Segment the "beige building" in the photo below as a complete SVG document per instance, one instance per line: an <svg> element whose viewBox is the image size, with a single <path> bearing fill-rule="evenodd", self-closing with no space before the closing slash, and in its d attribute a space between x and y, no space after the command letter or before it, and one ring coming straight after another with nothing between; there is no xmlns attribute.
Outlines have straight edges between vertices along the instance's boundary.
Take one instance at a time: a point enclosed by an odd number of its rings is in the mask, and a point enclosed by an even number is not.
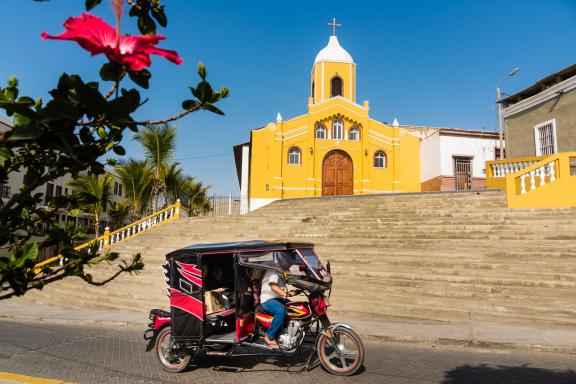
<svg viewBox="0 0 576 384"><path fill-rule="evenodd" d="M544 78L527 88L502 100L503 113L505 128L507 158L513 158L549 155L561 152L576 151L576 63L558 72Z"/></svg>
<svg viewBox="0 0 576 384"><path fill-rule="evenodd" d="M71 194L74 190L69 184L72 176L66 175L42 186L36 189L34 193L43 193L42 201L46 204L56 197ZM17 191L23 182L24 172L14 172L9 175L8 183L0 185L1 198L6 201ZM88 232L94 231L90 225L91 214L82 212L75 217L69 216L66 212L62 212L56 216L58 221L63 223L69 221L74 221ZM111 202L114 204L125 200L124 193L124 189L120 179L114 172L107 170L107 173L113 176L114 180L111 187ZM100 229L110 225L112 219L107 212L110 207L109 205L101 212ZM0 132L10 129L11 125L8 121L0 119Z"/></svg>

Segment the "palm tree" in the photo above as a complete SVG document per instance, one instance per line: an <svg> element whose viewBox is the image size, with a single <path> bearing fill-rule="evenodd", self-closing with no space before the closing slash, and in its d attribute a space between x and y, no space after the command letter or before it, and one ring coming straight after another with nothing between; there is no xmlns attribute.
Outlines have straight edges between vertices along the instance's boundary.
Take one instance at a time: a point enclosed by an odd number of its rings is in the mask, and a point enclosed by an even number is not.
<svg viewBox="0 0 576 384"><path fill-rule="evenodd" d="M100 230L100 213L102 210L110 201L111 194L110 189L113 179L110 174L104 174L103 176L99 177L93 174L89 174L76 177L69 184L77 190L73 193L79 194L81 198L89 202L83 204L82 209L93 215L92 219L94 222L95 236L99 238Z"/></svg>
<svg viewBox="0 0 576 384"><path fill-rule="evenodd" d="M127 224L127 222L130 217L132 213L132 205L130 201L123 201L112 205L108 212L110 219L110 227L115 230L120 228Z"/></svg>
<svg viewBox="0 0 576 384"><path fill-rule="evenodd" d="M166 190L166 175L172 163L175 150L176 135L177 131L175 127L165 124L163 125L148 125L135 134L134 139L142 145L148 161L154 172L151 185L152 189L152 209L155 213L158 208L158 201L160 194Z"/></svg>
<svg viewBox="0 0 576 384"><path fill-rule="evenodd" d="M186 177L182 174L182 170L179 163L172 163L167 170L164 178L166 189L164 194L166 202L174 202L178 199L182 199L182 188Z"/></svg>
<svg viewBox="0 0 576 384"><path fill-rule="evenodd" d="M200 213L206 213L210 208L210 201L208 197L208 191L211 187L210 185L206 186L201 183L203 182L196 182L194 177L187 176L182 185L182 193L184 197L183 201L185 201L191 215L196 215Z"/></svg>
<svg viewBox="0 0 576 384"><path fill-rule="evenodd" d="M131 203L131 212L132 220L138 219L142 216L149 204L150 199L152 195L152 190L151 186L153 177L153 171L146 160L138 160L130 158L126 160L121 160L115 168L116 172L120 178L125 188L125 195Z"/></svg>

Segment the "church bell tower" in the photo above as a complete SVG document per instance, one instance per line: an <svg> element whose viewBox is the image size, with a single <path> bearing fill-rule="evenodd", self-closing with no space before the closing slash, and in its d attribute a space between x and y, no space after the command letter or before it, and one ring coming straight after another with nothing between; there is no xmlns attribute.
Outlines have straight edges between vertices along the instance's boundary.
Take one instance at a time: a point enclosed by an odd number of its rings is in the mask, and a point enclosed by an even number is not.
<svg viewBox="0 0 576 384"><path fill-rule="evenodd" d="M312 103L315 104L329 99L333 97L341 96L356 103L356 66L351 56L345 49L340 46L336 33L336 27L342 26L333 19L333 22L328 24L334 29L327 45L317 54L311 74L311 91Z"/></svg>

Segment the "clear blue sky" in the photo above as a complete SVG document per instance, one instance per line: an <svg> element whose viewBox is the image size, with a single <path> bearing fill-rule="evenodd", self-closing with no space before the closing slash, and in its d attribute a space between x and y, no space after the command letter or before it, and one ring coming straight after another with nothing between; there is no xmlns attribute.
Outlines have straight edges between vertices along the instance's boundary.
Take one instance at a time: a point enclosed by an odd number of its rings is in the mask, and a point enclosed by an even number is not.
<svg viewBox="0 0 576 384"><path fill-rule="evenodd" d="M179 129L178 157L187 173L212 186L215 193L237 193L238 185L232 154L232 146L249 140L249 131L274 120L278 111L286 119L305 113L309 88L309 73L316 53L327 44L330 31L326 24L333 16L344 26L337 31L341 45L350 52L357 64L357 100L370 100L372 117L390 123L396 116L401 124L409 124L495 130L497 126L494 104L496 83L517 65L521 71L503 86L503 92L513 93L549 74L574 63L576 50L576 2L572 0L476 1L284 1L211 1L165 0L169 22L168 28L160 31L169 37L160 46L178 50L185 61L182 66L176 66L160 58L153 59L151 90L142 93L151 99L141 110L139 117L161 118L180 112L180 102L189 96L187 86L196 83L196 62L203 61L207 66L209 79L214 86L228 86L232 94L220 106L226 113L225 118L202 111L176 123ZM92 58L72 42L41 41L40 32L61 33L64 19L83 12L83 0L55 0L39 3L29 0L0 0L1 82L14 73L20 79L22 92L33 97L44 96L62 72L79 73L87 80L97 80L97 71L105 59L101 57ZM107 0L96 12L112 23L113 17ZM124 142L130 156L142 156L138 146L128 138ZM135 33L133 19L126 19L127 31ZM221 154L226 156L196 159L187 158Z"/></svg>

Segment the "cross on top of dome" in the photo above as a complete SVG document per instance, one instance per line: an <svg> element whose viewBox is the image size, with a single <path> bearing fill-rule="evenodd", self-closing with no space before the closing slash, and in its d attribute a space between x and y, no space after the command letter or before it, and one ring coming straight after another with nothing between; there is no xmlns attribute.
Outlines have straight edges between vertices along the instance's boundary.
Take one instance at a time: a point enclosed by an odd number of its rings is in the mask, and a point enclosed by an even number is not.
<svg viewBox="0 0 576 384"><path fill-rule="evenodd" d="M336 28L342 26L342 24L337 24L335 19L334 17L332 23L328 23L328 26L331 26L333 30L332 35L332 36L336 36Z"/></svg>

